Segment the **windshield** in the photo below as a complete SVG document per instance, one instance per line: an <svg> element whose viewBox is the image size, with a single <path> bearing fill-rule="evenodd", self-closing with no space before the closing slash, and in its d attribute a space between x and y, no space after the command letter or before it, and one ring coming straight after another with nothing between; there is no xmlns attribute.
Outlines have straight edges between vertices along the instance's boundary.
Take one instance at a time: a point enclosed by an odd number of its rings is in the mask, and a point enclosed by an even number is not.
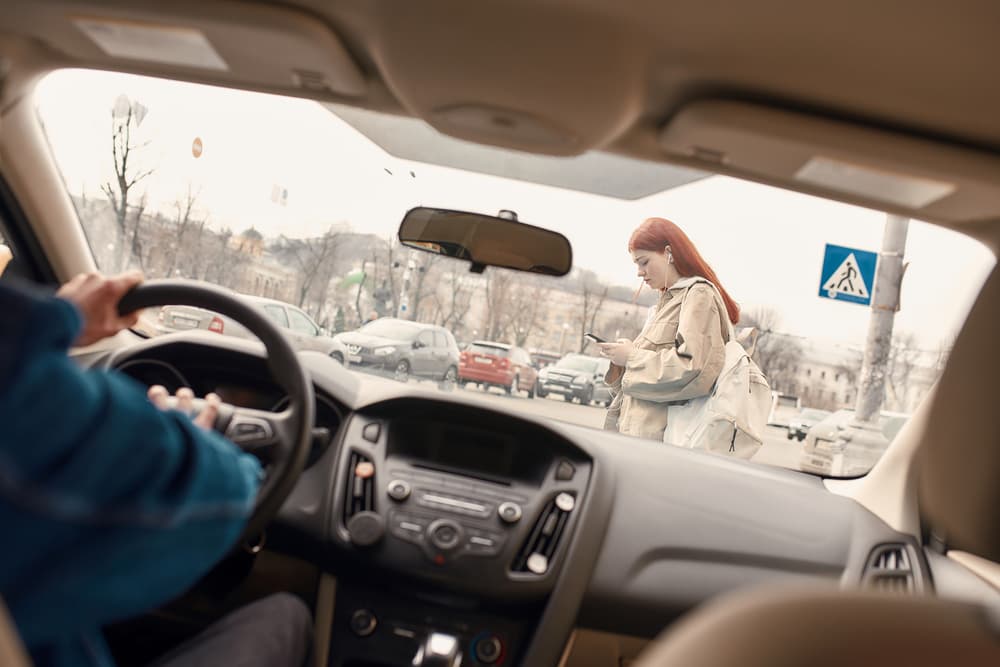
<svg viewBox="0 0 1000 667"><path fill-rule="evenodd" d="M583 371L589 373L595 373L598 368L598 361L593 359L589 359L581 357L566 357L555 364L555 368L561 368L570 370Z"/></svg>
<svg viewBox="0 0 1000 667"><path fill-rule="evenodd" d="M869 304L879 257L903 255L906 268L891 335L885 342L877 410L909 416L934 385L969 308L996 259L983 245L963 235L915 220L907 221L901 253L883 253L887 214L717 175L598 153L572 158L544 158L445 138L420 121L296 99L112 73L73 70L52 73L37 88L37 111L97 265L107 273L138 267L148 278L187 277L293 306L306 313L317 325L296 329L291 317L275 317L297 347L330 355L365 382L406 381L432 392L454 392L492 407L601 429L616 394L645 420L661 419L677 407L641 399L591 376L573 384L510 374L454 349L500 353L471 343L478 340L512 345L533 358L590 374L603 373L608 363L587 333L609 341L626 340L666 373L652 384L683 398L706 396L715 384L704 359L720 359L721 347L675 318L670 324L658 284L679 271L666 246L638 254L629 251L630 235L649 217L676 222L729 297L726 314L767 380L766 420L754 461L803 471L803 444L810 434L791 430L798 410L852 410L864 396L868 329L876 312ZM574 267L561 279L491 268L473 274L468 263L403 247L395 234L406 212L417 205L490 214L511 210L520 221L562 233L572 242ZM190 327L239 336L242 328L210 317L167 317L147 311L136 328L143 335L167 335ZM349 338L356 331L423 344L371 350ZM633 363L627 372L640 378L644 370ZM421 331L413 322L438 326Z"/></svg>
<svg viewBox="0 0 1000 667"><path fill-rule="evenodd" d="M420 333L421 328L409 323L397 321L373 321L361 327L360 331L369 335L398 340L412 340Z"/></svg>
<svg viewBox="0 0 1000 667"><path fill-rule="evenodd" d="M803 409L800 415L802 419L814 421L818 421L824 418L830 414L829 412L825 411L810 409Z"/></svg>
<svg viewBox="0 0 1000 667"><path fill-rule="evenodd" d="M500 347L483 343L473 343L468 347L468 351L472 353L487 354L503 358L507 357L510 351L506 348Z"/></svg>

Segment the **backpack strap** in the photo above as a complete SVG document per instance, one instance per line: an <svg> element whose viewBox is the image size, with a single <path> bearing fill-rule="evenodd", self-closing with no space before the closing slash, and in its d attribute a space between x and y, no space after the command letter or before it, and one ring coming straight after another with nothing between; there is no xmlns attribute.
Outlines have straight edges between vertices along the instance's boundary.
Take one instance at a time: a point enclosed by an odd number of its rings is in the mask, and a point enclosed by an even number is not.
<svg viewBox="0 0 1000 667"><path fill-rule="evenodd" d="M721 331L724 342L728 342L735 339L735 332L733 324L730 322L725 304L717 287L711 281L699 276L694 276L691 284L686 287L682 300L682 310L683 308L683 302L692 287L697 284L702 283L709 285L712 289L720 316Z"/></svg>

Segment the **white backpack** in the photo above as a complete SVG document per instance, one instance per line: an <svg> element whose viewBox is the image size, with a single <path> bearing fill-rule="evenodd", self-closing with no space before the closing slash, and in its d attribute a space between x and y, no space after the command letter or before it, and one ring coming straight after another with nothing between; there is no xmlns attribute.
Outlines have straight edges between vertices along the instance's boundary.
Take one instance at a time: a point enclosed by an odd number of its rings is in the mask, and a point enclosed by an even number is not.
<svg viewBox="0 0 1000 667"><path fill-rule="evenodd" d="M771 400L770 388L765 376L751 357L752 349L748 352L737 338L718 290L712 285L720 315L728 336L723 367L710 395L702 402L697 416L693 416L683 439L683 446L749 460L762 446Z"/></svg>

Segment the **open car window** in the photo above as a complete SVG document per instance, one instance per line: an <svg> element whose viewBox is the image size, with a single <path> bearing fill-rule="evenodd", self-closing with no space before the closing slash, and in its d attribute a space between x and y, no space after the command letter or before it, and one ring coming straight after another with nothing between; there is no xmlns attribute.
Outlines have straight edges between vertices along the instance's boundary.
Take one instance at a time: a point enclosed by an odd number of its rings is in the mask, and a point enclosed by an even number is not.
<svg viewBox="0 0 1000 667"><path fill-rule="evenodd" d="M776 397L764 444L754 461L827 475L846 474L824 464L815 433L793 440L790 421L803 409L834 412L855 408L863 378L869 307L830 294L871 291L859 275L851 285L834 280L865 269L861 253L879 254L886 214L738 180L615 156L622 169L655 175L662 188L618 195L599 189L601 162L592 156L537 161L533 175L570 163L582 178L556 186L503 171L502 149L488 173L397 158L362 131L381 122L376 113L266 95L113 73L74 70L52 73L39 86L35 102L52 150L99 268L107 273L137 267L149 278L175 277L201 280L299 308L345 346L366 347L361 335L408 341L418 337L417 322L444 327L466 352L502 353L471 342L487 340L523 347L552 372L565 369L603 375L607 365L586 332L611 340L637 338L660 295L641 285L628 246L629 235L646 217L659 216L675 221L691 238L742 311L737 329L757 329L755 357ZM894 435L935 383L966 314L995 260L987 248L965 236L913 220L908 224L901 306L895 318L881 407ZM472 274L469 263L400 246L395 232L407 211L418 205L488 213L515 211L519 220L564 234L573 244L574 270L560 278L494 269ZM430 391L461 391L515 413L520 411L602 429L608 397L591 393L587 405L558 395L499 397L474 386L442 388L435 383L459 360L443 359L422 381ZM393 119L394 137L425 141L431 134L419 120ZM148 312L137 329L149 336L173 332ZM824 269L831 247L843 249L836 267ZM809 412L819 430L830 416ZM863 464L869 468L882 452L867 452ZM363 377L371 370L358 363L347 368ZM461 151L463 143L448 139L451 150ZM531 157L518 154L518 165L530 163Z"/></svg>

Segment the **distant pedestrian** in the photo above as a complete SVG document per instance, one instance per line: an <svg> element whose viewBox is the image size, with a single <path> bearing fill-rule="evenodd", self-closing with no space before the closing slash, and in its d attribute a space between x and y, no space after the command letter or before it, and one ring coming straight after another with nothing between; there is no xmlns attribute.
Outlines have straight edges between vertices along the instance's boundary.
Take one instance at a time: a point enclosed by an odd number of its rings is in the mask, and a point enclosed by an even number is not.
<svg viewBox="0 0 1000 667"><path fill-rule="evenodd" d="M614 395L604 427L630 435L681 444L685 433L710 393L723 366L728 329L723 317L735 324L739 318L739 308L721 285L716 275L684 232L676 224L661 218L648 218L632 234L627 246L644 284L662 293L657 304L651 309L639 337L600 344L601 354L612 361L606 379ZM720 302L724 305L725 313L720 313Z"/></svg>

